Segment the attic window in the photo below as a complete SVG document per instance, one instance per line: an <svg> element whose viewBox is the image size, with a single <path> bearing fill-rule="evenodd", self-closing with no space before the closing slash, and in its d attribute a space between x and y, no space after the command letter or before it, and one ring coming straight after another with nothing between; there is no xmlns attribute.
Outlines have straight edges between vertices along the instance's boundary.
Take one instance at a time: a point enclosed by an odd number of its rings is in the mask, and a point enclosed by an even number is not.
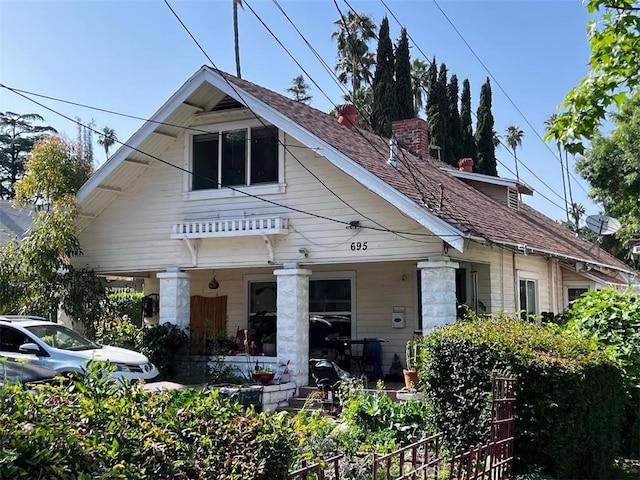
<svg viewBox="0 0 640 480"><path fill-rule="evenodd" d="M512 188L508 188L507 195L507 206L512 209L517 210L519 209L519 194L517 190Z"/></svg>
<svg viewBox="0 0 640 480"><path fill-rule="evenodd" d="M193 159L192 166L193 174L192 190L213 189L228 186L254 185L264 183L278 182L278 130L274 127L256 127L222 131L209 134L197 135L193 136Z"/></svg>
<svg viewBox="0 0 640 480"><path fill-rule="evenodd" d="M216 104L212 111L222 111L234 109L244 108L246 107L234 99L226 95L221 101Z"/></svg>

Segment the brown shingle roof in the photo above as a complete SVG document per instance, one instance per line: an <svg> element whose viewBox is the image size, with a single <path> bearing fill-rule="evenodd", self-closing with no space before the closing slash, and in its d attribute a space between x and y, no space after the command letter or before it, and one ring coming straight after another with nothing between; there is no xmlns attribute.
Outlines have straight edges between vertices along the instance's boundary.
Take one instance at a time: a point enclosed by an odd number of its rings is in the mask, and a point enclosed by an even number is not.
<svg viewBox="0 0 640 480"><path fill-rule="evenodd" d="M432 214L452 225L467 235L485 238L493 242L524 246L561 257L605 265L618 270L634 272L628 265L580 238L563 226L532 208L521 203L519 211L503 206L484 194L442 170L444 164L432 159L421 159L404 150L399 148L397 168L388 165L389 149L388 140L357 128L349 129L338 123L337 119L314 108L252 83L218 71L229 83L237 86L283 114L366 169Z"/></svg>

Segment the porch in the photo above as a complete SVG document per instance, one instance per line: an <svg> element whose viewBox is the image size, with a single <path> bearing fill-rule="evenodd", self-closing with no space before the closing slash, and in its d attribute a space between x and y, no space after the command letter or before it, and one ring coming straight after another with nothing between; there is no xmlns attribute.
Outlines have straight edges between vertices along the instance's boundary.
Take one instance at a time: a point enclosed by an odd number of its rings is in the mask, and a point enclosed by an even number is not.
<svg viewBox="0 0 640 480"><path fill-rule="evenodd" d="M338 360L350 372L382 378L387 375L395 355L404 363L406 341L413 337L416 331L428 330L436 326L452 322L456 317L457 295L473 306L479 298L477 286L478 270L489 280L489 265L479 266L473 272L468 264L460 265L443 256L433 256L425 261L412 261L344 264L340 265L286 265L282 269L265 268L185 271L175 267L151 276L144 282L147 296L158 295L158 307L149 317L145 316L145 323L175 323L190 332L192 353L210 354L209 342L222 332L235 341L228 353L244 353L245 347L263 363L274 365L286 362L297 385L307 385L309 381L309 358L325 358ZM365 346L374 339L379 342L377 367L365 362ZM247 344L239 337L248 332Z"/></svg>

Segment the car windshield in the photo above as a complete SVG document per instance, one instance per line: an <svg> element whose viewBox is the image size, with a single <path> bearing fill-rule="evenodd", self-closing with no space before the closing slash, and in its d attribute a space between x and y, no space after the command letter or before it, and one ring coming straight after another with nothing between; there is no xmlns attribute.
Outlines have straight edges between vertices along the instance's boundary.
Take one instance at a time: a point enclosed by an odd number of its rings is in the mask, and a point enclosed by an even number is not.
<svg viewBox="0 0 640 480"><path fill-rule="evenodd" d="M48 345L52 347L64 350L76 351L94 349L101 347L80 334L67 327L60 325L37 325L26 328L37 336Z"/></svg>

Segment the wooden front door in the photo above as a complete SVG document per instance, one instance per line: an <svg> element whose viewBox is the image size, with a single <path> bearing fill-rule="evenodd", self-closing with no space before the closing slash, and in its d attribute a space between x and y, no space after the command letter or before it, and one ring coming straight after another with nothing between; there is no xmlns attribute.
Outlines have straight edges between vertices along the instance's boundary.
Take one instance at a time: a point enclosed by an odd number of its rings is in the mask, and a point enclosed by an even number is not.
<svg viewBox="0 0 640 480"><path fill-rule="evenodd" d="M198 296L191 296L190 307L190 325L191 329L190 336L190 348L192 354L202 354L206 353L207 339L213 338L217 334L227 328L226 327L225 317L226 319L227 296L210 297Z"/></svg>

